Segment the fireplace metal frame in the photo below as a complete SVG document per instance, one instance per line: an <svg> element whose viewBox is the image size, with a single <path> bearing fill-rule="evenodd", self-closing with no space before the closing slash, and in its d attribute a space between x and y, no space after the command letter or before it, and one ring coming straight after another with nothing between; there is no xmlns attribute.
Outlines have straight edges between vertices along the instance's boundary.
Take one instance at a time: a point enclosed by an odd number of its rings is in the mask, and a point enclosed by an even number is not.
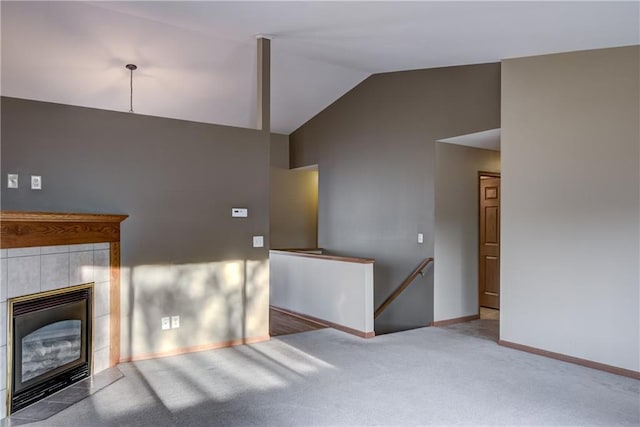
<svg viewBox="0 0 640 427"><path fill-rule="evenodd" d="M7 344L6 367L6 387L7 397L6 399L7 415L12 414L13 388L13 378L11 370L13 369L13 347L14 335L13 326L14 304L40 298L44 298L57 295L83 290L89 289L91 296L88 307L90 324L91 328L88 332L88 338L86 353L88 361L88 373L90 378L93 374L93 342L95 323L93 318L95 307L95 297L94 282L90 282L84 284L78 285L16 297L7 300Z"/></svg>

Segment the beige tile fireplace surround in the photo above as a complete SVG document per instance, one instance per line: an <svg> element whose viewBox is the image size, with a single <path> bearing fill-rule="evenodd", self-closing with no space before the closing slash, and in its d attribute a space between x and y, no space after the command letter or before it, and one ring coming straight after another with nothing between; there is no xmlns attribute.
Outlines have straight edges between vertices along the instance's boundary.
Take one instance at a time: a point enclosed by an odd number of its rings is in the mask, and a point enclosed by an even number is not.
<svg viewBox="0 0 640 427"><path fill-rule="evenodd" d="M94 283L93 338L92 360L94 374L117 364L120 354L120 224L127 216L121 215L51 213L2 211L0 218L0 419L6 417L7 375L7 300L19 296L30 295L87 283Z"/></svg>

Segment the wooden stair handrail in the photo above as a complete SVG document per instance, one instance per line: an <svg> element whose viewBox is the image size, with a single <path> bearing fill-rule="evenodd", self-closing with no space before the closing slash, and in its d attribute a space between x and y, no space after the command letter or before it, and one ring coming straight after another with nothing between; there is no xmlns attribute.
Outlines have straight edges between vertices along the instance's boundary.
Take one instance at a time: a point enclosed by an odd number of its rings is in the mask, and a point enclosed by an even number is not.
<svg viewBox="0 0 640 427"><path fill-rule="evenodd" d="M404 290L409 286L418 275L422 275L423 270L431 263L433 262L433 258L425 258L420 264L394 291L375 311L374 315L374 319L378 317Z"/></svg>

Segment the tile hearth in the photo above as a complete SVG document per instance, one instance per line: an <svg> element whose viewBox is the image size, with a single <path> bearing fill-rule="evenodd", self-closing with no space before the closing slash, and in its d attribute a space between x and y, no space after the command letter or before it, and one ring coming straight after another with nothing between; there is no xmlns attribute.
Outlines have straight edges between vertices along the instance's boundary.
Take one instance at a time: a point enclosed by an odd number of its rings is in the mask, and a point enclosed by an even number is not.
<svg viewBox="0 0 640 427"><path fill-rule="evenodd" d="M38 402L26 408L14 413L10 417L0 420L0 427L6 427L24 425L34 422L45 420L72 405L104 388L118 380L125 375L116 367L106 369L90 378L85 379Z"/></svg>

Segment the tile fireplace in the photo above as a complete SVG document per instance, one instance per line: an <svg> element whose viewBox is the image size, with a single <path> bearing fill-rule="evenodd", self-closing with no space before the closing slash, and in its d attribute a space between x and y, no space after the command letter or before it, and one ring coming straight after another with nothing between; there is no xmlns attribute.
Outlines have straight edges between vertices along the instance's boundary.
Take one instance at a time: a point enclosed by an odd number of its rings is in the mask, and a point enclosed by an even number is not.
<svg viewBox="0 0 640 427"><path fill-rule="evenodd" d="M99 372L118 363L120 355L120 223L126 215L69 214L1 211L0 219L0 419L31 403L31 395L43 397L78 380ZM63 376L59 384L53 384L52 379L62 372Z"/></svg>

